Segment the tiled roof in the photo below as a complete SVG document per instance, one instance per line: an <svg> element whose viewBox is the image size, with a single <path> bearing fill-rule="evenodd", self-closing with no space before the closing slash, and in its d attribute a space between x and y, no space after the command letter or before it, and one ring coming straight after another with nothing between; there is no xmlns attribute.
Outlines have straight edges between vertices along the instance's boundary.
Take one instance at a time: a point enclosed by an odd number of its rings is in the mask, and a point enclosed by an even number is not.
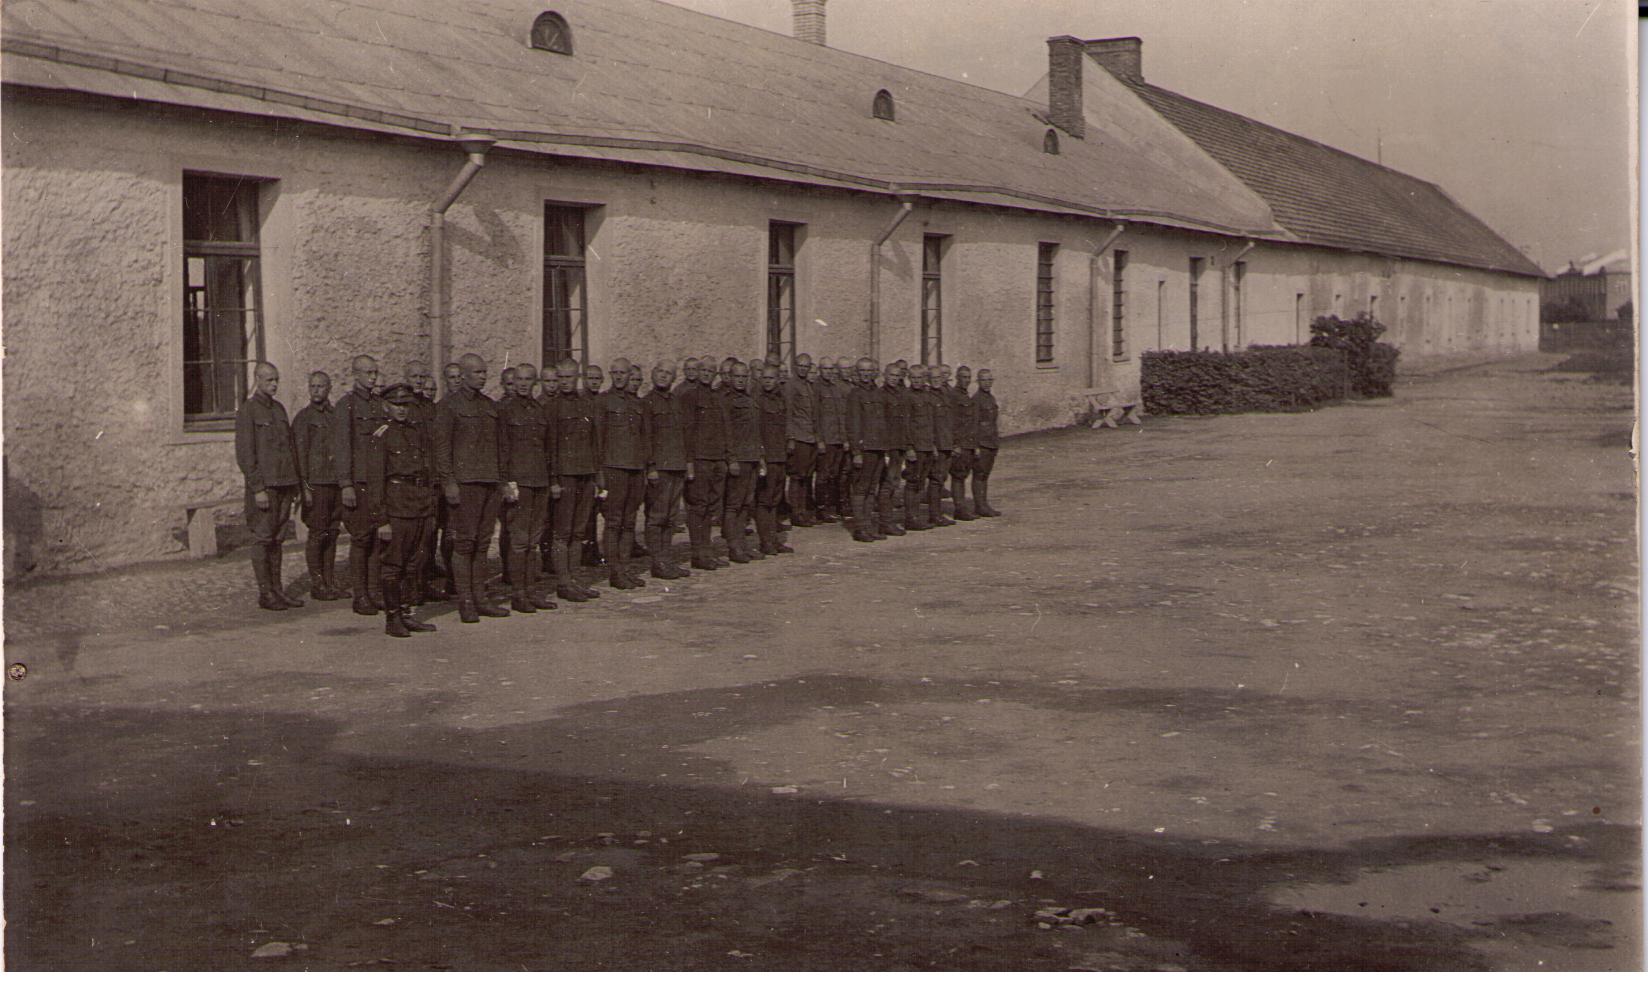
<svg viewBox="0 0 1648 1008"><path fill-rule="evenodd" d="M523 149L656 164L661 157L739 172L886 191L907 187L936 198L973 199L1261 237L1285 237L1265 203L1217 161L1128 95L1128 109L1107 119L1091 112L1085 141L1063 135L1061 155L1043 154L1044 105L648 0L33 0L8 0L3 9L6 80L217 108L262 108L266 114L437 136L481 128ZM531 21L550 7L571 25L574 53L568 56L528 48ZM871 100L879 88L890 89L898 108L894 123L872 117Z"/></svg>
<svg viewBox="0 0 1648 1008"><path fill-rule="evenodd" d="M1144 82L1118 77L1147 103L1227 167L1268 202L1277 221L1303 242L1538 276L1545 272L1434 184L1309 139Z"/></svg>

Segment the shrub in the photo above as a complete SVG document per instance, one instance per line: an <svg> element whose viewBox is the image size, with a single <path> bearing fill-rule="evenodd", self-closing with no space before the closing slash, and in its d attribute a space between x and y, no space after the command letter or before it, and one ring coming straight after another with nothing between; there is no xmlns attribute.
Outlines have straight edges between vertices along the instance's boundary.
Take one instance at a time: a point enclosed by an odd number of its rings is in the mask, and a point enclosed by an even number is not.
<svg viewBox="0 0 1648 1008"><path fill-rule="evenodd" d="M1204 414L1302 411L1342 397L1347 378L1344 352L1320 347L1254 346L1240 352L1150 351L1141 356L1141 393L1146 412L1158 414Z"/></svg>
<svg viewBox="0 0 1648 1008"><path fill-rule="evenodd" d="M1312 337L1309 345L1339 350L1346 354L1350 373L1349 389L1352 393L1366 397L1391 396L1399 350L1395 347L1377 341L1386 330L1385 326L1364 312L1347 321L1333 315L1317 317L1311 324Z"/></svg>

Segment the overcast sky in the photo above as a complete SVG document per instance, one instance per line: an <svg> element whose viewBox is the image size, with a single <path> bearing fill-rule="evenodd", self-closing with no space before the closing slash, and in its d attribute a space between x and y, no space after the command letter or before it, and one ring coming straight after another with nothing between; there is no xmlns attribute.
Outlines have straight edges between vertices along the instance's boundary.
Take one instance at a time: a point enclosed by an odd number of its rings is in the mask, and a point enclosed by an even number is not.
<svg viewBox="0 0 1648 1008"><path fill-rule="evenodd" d="M1063 34L1085 37L1142 36L1144 76L1152 83L1316 139L1434 181L1543 266L1558 271L1570 260L1629 247L1631 90L1635 4L1630 0L827 0L828 35L831 46L1014 94L1023 94L1046 71L1046 37ZM688 8L789 34L791 0L669 0Z"/></svg>

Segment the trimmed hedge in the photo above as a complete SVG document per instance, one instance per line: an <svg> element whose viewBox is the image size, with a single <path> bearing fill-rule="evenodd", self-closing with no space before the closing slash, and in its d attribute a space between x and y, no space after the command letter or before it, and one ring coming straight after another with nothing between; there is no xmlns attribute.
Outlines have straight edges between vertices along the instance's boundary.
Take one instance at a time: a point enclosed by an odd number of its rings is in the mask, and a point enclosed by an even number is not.
<svg viewBox="0 0 1648 1008"><path fill-rule="evenodd" d="M1148 351L1141 356L1141 393L1147 414L1212 414L1250 412L1300 412L1342 398L1348 378L1345 352L1317 346L1253 346L1239 352L1183 351Z"/></svg>
<svg viewBox="0 0 1648 1008"><path fill-rule="evenodd" d="M1319 317L1311 323L1311 346L1342 350L1347 356L1350 369L1350 392L1365 397L1386 397L1392 395L1399 349L1377 341L1387 327L1363 312L1348 321L1331 315Z"/></svg>

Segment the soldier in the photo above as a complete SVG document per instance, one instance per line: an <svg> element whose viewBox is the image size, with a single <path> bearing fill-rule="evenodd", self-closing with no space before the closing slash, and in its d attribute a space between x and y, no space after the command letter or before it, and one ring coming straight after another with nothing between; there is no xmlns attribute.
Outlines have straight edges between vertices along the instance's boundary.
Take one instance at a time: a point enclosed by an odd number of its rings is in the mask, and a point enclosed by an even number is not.
<svg viewBox="0 0 1648 1008"><path fill-rule="evenodd" d="M500 475L509 494L516 498L502 505L503 524L509 531L508 545L503 557L511 588L511 607L523 615L557 608L556 603L534 589L538 567L531 559L532 548L542 539L552 487L549 466L551 448L549 419L543 404L531 395L537 380L536 368L529 364L517 365L511 389L498 407Z"/></svg>
<svg viewBox="0 0 1648 1008"><path fill-rule="evenodd" d="M967 503L966 481L974 466L977 443L976 413L968 391L972 371L963 364L955 370L955 385L946 391L951 410L954 444L950 470L955 519L962 521L975 520L978 516Z"/></svg>
<svg viewBox="0 0 1648 1008"><path fill-rule="evenodd" d="M998 418L999 407L991 392L993 381L992 370L985 368L977 373L977 391L972 398L976 414L977 444L972 471L973 493L978 515L988 518L1002 516L988 502L988 486L999 444Z"/></svg>
<svg viewBox="0 0 1648 1008"><path fill-rule="evenodd" d="M816 383L810 380L813 367L811 356L803 353L796 356L792 364L793 378L782 383L782 394L786 402L788 455L785 460L788 479L788 501L792 524L798 527L811 527L817 525L812 488L813 473L818 455L818 432L817 428L818 394Z"/></svg>
<svg viewBox="0 0 1648 1008"><path fill-rule="evenodd" d="M275 611L304 606L303 600L284 594L281 572L284 531L287 516L302 493L299 464L290 425L284 406L274 397L279 385L279 371L271 364L259 362L254 369L254 393L238 409L236 421L236 459L245 479L245 519L254 538L252 565L259 592L259 607Z"/></svg>
<svg viewBox="0 0 1648 1008"><path fill-rule="evenodd" d="M510 585L511 574L507 562L510 549L508 524L503 513L504 509L500 506L497 525L498 540L500 557L500 571L497 580L506 587ZM504 367L500 373L500 392L497 400L500 404L510 398L513 394L514 381L517 371L516 367Z"/></svg>
<svg viewBox="0 0 1648 1008"><path fill-rule="evenodd" d="M841 484L840 477L841 461L845 451L844 395L846 386L839 380L839 373L833 358L821 356L819 364L819 379L814 385L816 414L815 418L818 452L815 463L816 476L814 498L817 506L812 516L820 523L833 523L839 520Z"/></svg>
<svg viewBox="0 0 1648 1008"><path fill-rule="evenodd" d="M444 395L449 395L458 390L462 383L462 368L455 362L450 362L443 368L444 390Z"/></svg>
<svg viewBox="0 0 1648 1008"><path fill-rule="evenodd" d="M419 548L409 575L403 575L402 588L410 607L421 606L427 599L444 600L451 597L448 591L432 588L430 584L437 550L437 537L444 508L444 500L441 494L431 494L436 502L426 520L426 528L419 542ZM427 437L431 438L431 453L435 404L435 379L427 363L420 360L407 362L403 370L404 383L410 386L415 397L409 408L409 421L422 427Z"/></svg>
<svg viewBox="0 0 1648 1008"><path fill-rule="evenodd" d="M778 506L784 496L787 483L792 489L797 485L786 479L787 459L793 455L796 442L790 441L793 398L787 393L786 384L806 385L805 380L798 377L787 383L782 383L782 369L777 366L769 365L764 367L760 377L761 391L756 397L760 418L764 470L757 491L755 515L759 551L765 555L794 553L793 549L784 542L779 523ZM792 511L792 522L800 524L805 511ZM804 496L794 499L804 502Z"/></svg>
<svg viewBox="0 0 1648 1008"><path fill-rule="evenodd" d="M663 579L678 579L691 573L674 562L672 539L683 484L694 468L686 453L684 417L680 398L672 388L675 377L674 368L660 363L652 371L653 390L643 399L643 443L647 462L645 539L652 577ZM688 364L696 374L696 360L689 357Z"/></svg>
<svg viewBox="0 0 1648 1008"><path fill-rule="evenodd" d="M486 361L474 353L463 355L458 361L462 375L460 387L437 405L434 431L435 471L451 512L454 541L452 572L462 622L477 623L481 616L499 618L509 616L509 609L493 604L482 591L484 565L502 497L499 484L498 405L482 391L486 382Z"/></svg>
<svg viewBox="0 0 1648 1008"><path fill-rule="evenodd" d="M886 420L887 454L881 482L877 491L877 507L879 515L879 534L886 536L904 536L906 530L893 517L894 502L901 496L901 476L904 465L914 458L908 434L910 406L902 382L904 372L900 363L895 361L884 369L882 386L880 390Z"/></svg>
<svg viewBox="0 0 1648 1008"><path fill-rule="evenodd" d="M310 595L317 600L326 601L350 597L334 583L335 550L340 524L339 488L334 457L334 423L336 412L329 399L331 384L329 376L324 371L315 371L307 379L310 401L294 418L292 428L303 497L300 513L307 529L306 560L311 582Z"/></svg>
<svg viewBox="0 0 1648 1008"><path fill-rule="evenodd" d="M600 540L598 536L597 521L605 494L598 488L587 517L586 524L580 534L580 545L578 559L583 567L600 567L605 561L600 549ZM591 364L583 369L584 382L579 396L591 401L589 408L593 411L601 394L605 376L599 366ZM597 477L599 474L599 461L597 460Z"/></svg>
<svg viewBox="0 0 1648 1008"><path fill-rule="evenodd" d="M383 392L389 418L380 437L384 449L374 457L374 467L368 478L372 500L379 504L377 535L382 562L382 586L385 602L385 634L402 639L416 632L433 632L438 628L417 619L402 590L405 578L416 576L416 564L429 517L433 512L433 451L429 428L412 422L411 414L418 398L411 384L397 383Z"/></svg>
<svg viewBox="0 0 1648 1008"><path fill-rule="evenodd" d="M603 505L604 535L603 552L608 564L610 584L621 591L644 587L644 583L630 569L635 520L645 491L647 462L644 435L644 408L640 400L630 389L632 372L629 360L620 358L611 365L612 388L600 397L595 413L597 456L600 466L596 485L606 493Z"/></svg>
<svg viewBox="0 0 1648 1008"><path fill-rule="evenodd" d="M585 603L599 595L573 577L573 567L577 560L575 549L594 504L597 467L594 399L578 393L580 368L573 360L564 360L556 367L556 379L561 394L550 400L550 425L554 440L552 480L562 488L553 508L552 565L557 583L556 596L563 600Z"/></svg>
<svg viewBox="0 0 1648 1008"><path fill-rule="evenodd" d="M752 515L757 478L765 473L759 407L749 391L750 371L748 365L734 360L728 372L728 391L724 394L726 414L728 473L722 516L722 535L728 544L730 561L745 564L758 557L748 546L744 531Z"/></svg>
<svg viewBox="0 0 1648 1008"><path fill-rule="evenodd" d="M685 476L684 498L687 509L687 526L692 555L691 568L713 571L727 564L715 556L711 540L711 525L721 512L729 469L737 465L729 465L725 397L710 385L717 375L713 363L699 358L692 373L697 384L681 394L684 429L684 443L690 467Z"/></svg>
<svg viewBox="0 0 1648 1008"><path fill-rule="evenodd" d="M641 495L641 506L635 510L636 522L631 528L629 537L631 541L630 559L646 558L650 555L644 543L644 535L637 535L637 529L640 524L640 516L644 509L646 493L644 488ZM644 366L637 362L631 362L629 370L628 394L639 400L647 389ZM635 577L634 567L630 567L630 574Z"/></svg>
<svg viewBox="0 0 1648 1008"><path fill-rule="evenodd" d="M909 417L908 438L914 457L904 468L904 508L906 529L914 531L928 530L935 527L930 518L927 500L927 489L934 457L934 399L927 393L928 369L917 364L909 370L910 388L908 392Z"/></svg>
<svg viewBox="0 0 1648 1008"><path fill-rule="evenodd" d="M382 603L378 590L380 557L376 548L375 526L371 520L380 507L369 495L367 475L377 468L377 456L381 451L381 440L373 435L388 421L387 408L375 392L378 381L378 364L374 358L362 354L352 361L353 388L336 403L334 455L339 481L344 524L351 536L349 556L354 612L361 615L377 615Z"/></svg>
<svg viewBox="0 0 1648 1008"><path fill-rule="evenodd" d="M949 526L956 523L943 513L942 499L945 480L950 468L952 453L954 449L953 416L947 396L949 370L947 366L937 365L928 369L929 394L933 402L935 452L928 485L929 522L936 526Z"/></svg>
<svg viewBox="0 0 1648 1008"><path fill-rule="evenodd" d="M451 571L451 561L454 545L450 511L444 493L437 493L435 521L439 538L438 547L430 546L430 552L439 558L438 564L432 559L431 564L447 582L447 589L428 589L427 597L439 600L450 599L456 591ZM449 362L443 369L445 395L450 395L461 386L461 369L456 362ZM428 415L430 424L433 424L435 402L432 398Z"/></svg>
<svg viewBox="0 0 1648 1008"><path fill-rule="evenodd" d="M886 411L880 389L876 386L877 366L872 358L864 357L858 360L855 370L856 384L848 395L846 415L855 479L853 491L854 505L853 539L870 543L881 538L875 507L881 483L887 448Z"/></svg>
<svg viewBox="0 0 1648 1008"><path fill-rule="evenodd" d="M838 482L839 490L838 502L840 514L845 522L851 523L857 503L858 468L853 465L853 454L849 438L844 441ZM845 432L848 404L847 400L853 389L859 386L854 358L840 357L837 362L842 385L843 415L842 425Z"/></svg>

